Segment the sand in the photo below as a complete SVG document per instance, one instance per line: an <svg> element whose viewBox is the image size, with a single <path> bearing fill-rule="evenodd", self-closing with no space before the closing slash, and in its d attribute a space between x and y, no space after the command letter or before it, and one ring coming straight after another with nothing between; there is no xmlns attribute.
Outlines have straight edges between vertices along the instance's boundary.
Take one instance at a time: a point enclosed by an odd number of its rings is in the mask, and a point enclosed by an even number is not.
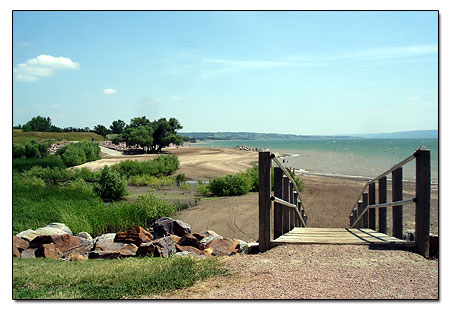
<svg viewBox="0 0 449 310"><path fill-rule="evenodd" d="M236 238L248 241L256 241L258 237L258 193L251 193L247 195L236 197L204 198L194 207L177 213L173 217L190 224L194 232L201 232L205 230L212 230L226 237ZM309 216L308 227L347 227L349 223L349 214L358 199L366 180L354 178L348 178L307 174L302 177L307 187L301 194L304 206ZM180 161L180 168L176 173L184 173L189 180L206 180L243 171L257 163L259 153L229 149L217 149L188 147L166 149L167 153L176 154ZM111 165L125 159L138 160L149 160L157 155L133 155L131 156L108 156L97 161L84 164L77 167L86 167L94 170L99 169L105 165ZM431 229L432 233L438 234L438 186L432 186ZM404 206L404 230L414 229L414 205ZM404 183L404 199L412 198L414 194L414 183ZM391 230L391 208L388 208L388 226ZM387 199L391 199L390 190Z"/></svg>

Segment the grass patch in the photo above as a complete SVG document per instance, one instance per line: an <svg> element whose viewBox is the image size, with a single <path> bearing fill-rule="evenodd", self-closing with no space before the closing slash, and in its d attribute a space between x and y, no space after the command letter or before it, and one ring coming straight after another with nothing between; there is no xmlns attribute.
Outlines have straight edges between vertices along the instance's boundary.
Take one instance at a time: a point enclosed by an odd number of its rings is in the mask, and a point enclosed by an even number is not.
<svg viewBox="0 0 449 310"><path fill-rule="evenodd" d="M167 155L160 155L152 160L139 161L127 160L122 161L116 164L111 166L111 169L119 172L123 176L128 178L132 176L140 176L144 175L161 177L159 176L166 176L176 171L179 167L179 161L177 156L173 154Z"/></svg>
<svg viewBox="0 0 449 310"><path fill-rule="evenodd" d="M105 139L101 136L95 133L91 132L29 132L25 132L21 129L13 129L13 143L23 145L32 140L38 141L38 142L51 140L68 141L104 141Z"/></svg>
<svg viewBox="0 0 449 310"><path fill-rule="evenodd" d="M176 182L174 178L172 177L166 176L158 177L147 175L138 175L136 176L130 176L127 180L127 181L129 185L140 186L148 186L152 188L156 188L159 189L163 187L171 187L175 186Z"/></svg>
<svg viewBox="0 0 449 310"><path fill-rule="evenodd" d="M40 158L14 158L12 164L13 170L17 170L18 172L22 172L30 169L35 166L46 168L62 168L60 169L66 168L65 164L59 156L55 155L51 155L46 157Z"/></svg>
<svg viewBox="0 0 449 310"><path fill-rule="evenodd" d="M117 260L103 260L99 259L76 262L53 261L48 259L13 259L13 299L113 299L136 298L175 290L191 286L197 282L210 277L229 274L218 259L212 258L198 260L186 257L175 257L165 258L146 257L142 258L129 258Z"/></svg>
<svg viewBox="0 0 449 310"><path fill-rule="evenodd" d="M84 231L95 237L104 233L122 231L136 226L149 227L158 217L171 216L175 211L173 203L164 201L153 194L142 195L138 197L136 201L130 202L121 201L109 204L105 204L99 196L92 190L92 185L82 181L72 182L65 186L44 186L35 180L26 180L16 173L13 177L13 235L27 229L36 229L47 225L53 222L65 223L75 234Z"/></svg>

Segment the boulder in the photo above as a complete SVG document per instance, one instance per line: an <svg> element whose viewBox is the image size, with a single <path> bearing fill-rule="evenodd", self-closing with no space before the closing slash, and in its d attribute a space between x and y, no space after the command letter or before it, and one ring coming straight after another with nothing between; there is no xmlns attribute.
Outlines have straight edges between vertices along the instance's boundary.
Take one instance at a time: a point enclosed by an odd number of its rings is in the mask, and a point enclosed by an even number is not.
<svg viewBox="0 0 449 310"><path fill-rule="evenodd" d="M200 241L205 238L208 237L204 234L198 233L194 233L193 236Z"/></svg>
<svg viewBox="0 0 449 310"><path fill-rule="evenodd" d="M176 244L180 241L181 237L171 234L168 236L170 236L175 244Z"/></svg>
<svg viewBox="0 0 449 310"><path fill-rule="evenodd" d="M83 255L78 254L74 254L72 253L70 254L65 258L69 261L83 261L88 259L88 257Z"/></svg>
<svg viewBox="0 0 449 310"><path fill-rule="evenodd" d="M219 239L213 240L207 244L205 248L207 249L208 248L213 249L212 254L213 255L230 255L234 254L238 252L239 242L239 241L235 239L225 238L221 238L223 239Z"/></svg>
<svg viewBox="0 0 449 310"><path fill-rule="evenodd" d="M42 227L35 230L34 233L39 236L48 235L63 235L68 233L64 230L57 228L49 226L45 226L47 227Z"/></svg>
<svg viewBox="0 0 449 310"><path fill-rule="evenodd" d="M26 249L21 252L21 256L19 257L24 258L35 258L35 253L37 249L33 248L30 248Z"/></svg>
<svg viewBox="0 0 449 310"><path fill-rule="evenodd" d="M214 231L209 230L201 233L201 235L202 235L206 236L200 240L200 242L203 246L205 248L207 244L214 240L220 239L224 238L222 236L214 232Z"/></svg>
<svg viewBox="0 0 449 310"><path fill-rule="evenodd" d="M153 229L155 233L165 236L172 234L182 237L186 234L191 233L191 228L188 224L178 220L174 220L168 217L163 217L156 220L153 224Z"/></svg>
<svg viewBox="0 0 449 310"><path fill-rule="evenodd" d="M49 244L44 244L35 250L35 257L42 257L51 259L55 260L59 260L62 256L62 251L56 247L54 243L47 243Z"/></svg>
<svg viewBox="0 0 449 310"><path fill-rule="evenodd" d="M73 235L72 231L64 224L62 223L52 223L50 224L44 227L46 227L53 228L64 231L65 234L69 234Z"/></svg>
<svg viewBox="0 0 449 310"><path fill-rule="evenodd" d="M29 242L23 239L16 236L13 236L13 256L16 257L21 257L21 252L22 252L27 249L28 249L29 245Z"/></svg>
<svg viewBox="0 0 449 310"><path fill-rule="evenodd" d="M96 250L88 252L88 258L91 259L101 258L104 259L110 259L123 258L135 256L138 249L138 248L135 244L131 244L117 243L122 245L123 246L119 249L111 250Z"/></svg>
<svg viewBox="0 0 449 310"><path fill-rule="evenodd" d="M154 255L156 257L167 257L175 253L176 253L176 248L172 238L169 236L168 236L146 243L142 243L139 247L136 254L138 256Z"/></svg>
<svg viewBox="0 0 449 310"><path fill-rule="evenodd" d="M259 243L255 242L250 242L252 243L248 243L248 250L247 254L258 254L259 252Z"/></svg>
<svg viewBox="0 0 449 310"><path fill-rule="evenodd" d="M189 233L189 234L184 235L178 242L179 245L184 246L188 246L196 248L200 250L204 249L204 247L200 242L194 235Z"/></svg>
<svg viewBox="0 0 449 310"><path fill-rule="evenodd" d="M143 228L139 226L132 229L130 229L125 232L119 232L115 235L114 242L128 243L132 243L138 246L142 243L149 242L153 240L153 236L147 231Z"/></svg>
<svg viewBox="0 0 449 310"><path fill-rule="evenodd" d="M104 251L119 250L125 246L125 244L124 243L120 243L114 242L114 239L116 234L114 233L107 233L109 234L104 234L95 238L94 237L93 243L94 241L94 245L92 249L95 251Z"/></svg>
<svg viewBox="0 0 449 310"><path fill-rule="evenodd" d="M23 231L17 234L16 236L23 239L27 240L29 242L33 240L34 238L38 236L35 232L34 230L29 229L24 231Z"/></svg>
<svg viewBox="0 0 449 310"><path fill-rule="evenodd" d="M82 233L78 233L76 236L79 238L80 238L90 241L92 243L93 243L93 239L89 233L85 232L81 232Z"/></svg>
<svg viewBox="0 0 449 310"><path fill-rule="evenodd" d="M172 255L179 256L187 256L202 257L206 257L203 254L199 255L195 253L187 251L183 251L181 252L177 252L174 254Z"/></svg>
<svg viewBox="0 0 449 310"><path fill-rule="evenodd" d="M239 244L238 249L238 253L240 253L247 254L248 252L248 243L242 240L238 240Z"/></svg>
<svg viewBox="0 0 449 310"><path fill-rule="evenodd" d="M203 255L203 252L197 248L196 247L188 246L184 246L177 244L175 245L177 252L188 252L193 253L197 255Z"/></svg>
<svg viewBox="0 0 449 310"><path fill-rule="evenodd" d="M63 253L81 246L81 244L78 238L70 234L65 234L63 235L45 235L39 236L33 239L30 243L30 248L38 248L45 244L49 244L51 243Z"/></svg>

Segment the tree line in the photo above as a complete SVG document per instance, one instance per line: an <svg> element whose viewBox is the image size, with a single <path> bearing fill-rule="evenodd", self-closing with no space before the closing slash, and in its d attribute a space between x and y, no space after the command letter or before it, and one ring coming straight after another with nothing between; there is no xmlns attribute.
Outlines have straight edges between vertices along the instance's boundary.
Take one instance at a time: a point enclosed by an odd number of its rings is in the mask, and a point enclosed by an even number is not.
<svg viewBox="0 0 449 310"><path fill-rule="evenodd" d="M128 125L121 119L113 121L109 128L101 124L95 125L92 131L89 127L79 128L72 127L62 128L52 125L50 117L35 116L23 126L20 125L13 128L22 129L26 132L32 131L49 132L93 132L101 136L105 137L110 134L114 135L111 140L114 144L118 144L123 141L129 146L138 146L142 148L146 151L159 153L161 149L170 145L181 145L185 142L197 142L194 138L180 135L176 132L183 128L176 118L161 118L157 120L151 121L144 116L132 118Z"/></svg>

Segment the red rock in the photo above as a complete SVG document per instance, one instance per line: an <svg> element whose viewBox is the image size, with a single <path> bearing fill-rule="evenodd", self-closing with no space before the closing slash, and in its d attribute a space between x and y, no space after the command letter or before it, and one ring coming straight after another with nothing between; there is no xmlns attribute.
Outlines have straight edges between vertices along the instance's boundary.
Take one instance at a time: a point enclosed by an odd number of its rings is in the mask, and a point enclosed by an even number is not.
<svg viewBox="0 0 449 310"><path fill-rule="evenodd" d="M207 244L205 248L208 249L208 248L213 249L211 254L214 255L230 255L234 254L238 252L239 243L238 240L234 239L227 238L223 238L221 239L217 239L212 241Z"/></svg>
<svg viewBox="0 0 449 310"><path fill-rule="evenodd" d="M192 234L186 234L179 240L178 244L182 246L189 246L194 247L200 250L204 249L203 248L203 247L198 239Z"/></svg>
<svg viewBox="0 0 449 310"><path fill-rule="evenodd" d="M25 241L25 240L20 238L16 236L13 236L13 256L16 257L21 257L21 252L29 247L29 242Z"/></svg>
<svg viewBox="0 0 449 310"><path fill-rule="evenodd" d="M199 241L200 241L205 238L207 237L207 235L199 233L194 233L193 236Z"/></svg>
<svg viewBox="0 0 449 310"><path fill-rule="evenodd" d="M128 243L132 243L137 245L138 246L142 243L149 242L154 239L153 238L152 234L147 231L143 228L139 226L140 227L135 227L134 229L130 229L125 232L119 232L115 235L114 242Z"/></svg>
<svg viewBox="0 0 449 310"><path fill-rule="evenodd" d="M42 257L51 259L58 260L61 258L62 254L61 250L60 250L52 243L47 243L49 244L45 244L38 248L35 252L35 256L38 257Z"/></svg>
<svg viewBox="0 0 449 310"><path fill-rule="evenodd" d="M45 235L34 238L30 244L29 248L39 248L43 245L53 243L60 251L65 252L81 246L79 239L72 235L68 234L62 235Z"/></svg>
<svg viewBox="0 0 449 310"><path fill-rule="evenodd" d="M200 250L194 247L190 246L184 246L177 244L175 245L178 252L182 252L185 251L194 253L198 255L202 255L204 254L203 251Z"/></svg>

